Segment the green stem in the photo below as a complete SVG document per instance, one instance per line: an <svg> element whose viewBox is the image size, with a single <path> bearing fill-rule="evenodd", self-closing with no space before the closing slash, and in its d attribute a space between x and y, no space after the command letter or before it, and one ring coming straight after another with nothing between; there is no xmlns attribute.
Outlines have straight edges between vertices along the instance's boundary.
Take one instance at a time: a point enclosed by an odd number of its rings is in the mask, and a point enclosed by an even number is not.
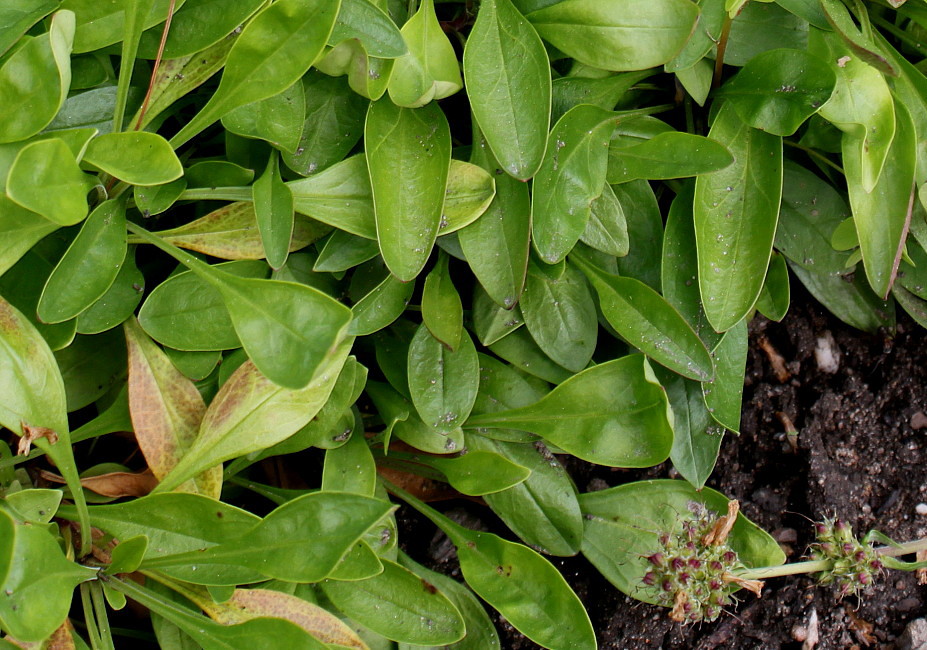
<svg viewBox="0 0 927 650"><path fill-rule="evenodd" d="M918 52L922 56L927 56L927 48L917 40L913 38L905 31L881 17L873 15L869 19L878 26L891 34L902 42Z"/></svg>
<svg viewBox="0 0 927 650"><path fill-rule="evenodd" d="M104 650L115 650L114 643L106 609L106 605L101 582L96 581L89 584L92 601L97 623L99 627L101 646Z"/></svg>
<svg viewBox="0 0 927 650"><path fill-rule="evenodd" d="M34 442L35 446L43 451L54 463L65 480L69 489L77 511L80 528L80 546L78 550L78 557L82 557L91 551L92 543L90 516L73 453L72 443L68 433L59 434L59 439L55 444L51 444L47 438L39 438Z"/></svg>
<svg viewBox="0 0 927 650"><path fill-rule="evenodd" d="M875 551L880 554L889 557L896 557L916 553L920 551L927 551L927 538L921 539L899 544L896 546L885 546L876 548Z"/></svg>
<svg viewBox="0 0 927 650"><path fill-rule="evenodd" d="M843 175L845 175L844 169L816 150L801 144L787 140L783 140L784 144L803 151L813 158L823 163Z"/></svg>
<svg viewBox="0 0 927 650"><path fill-rule="evenodd" d="M175 259L211 285L217 285L219 281L216 276L222 273L199 259L183 250L167 242L134 223L130 221L127 225L128 230L147 243L155 246Z"/></svg>
<svg viewBox="0 0 927 650"><path fill-rule="evenodd" d="M725 14L722 30L717 44L716 53L715 65L712 83L713 88L719 88L723 67L723 62L731 28L733 20L729 14Z"/></svg>
<svg viewBox="0 0 927 650"><path fill-rule="evenodd" d="M101 649L102 644L93 609L91 592L89 583L84 583L80 585L80 591L83 611L88 635L91 647L95 650Z"/></svg>
<svg viewBox="0 0 927 650"><path fill-rule="evenodd" d="M177 201L186 200L194 201L203 200L219 200L242 201L252 201L252 187L220 187L218 188L194 188L183 191L178 198Z"/></svg>
<svg viewBox="0 0 927 650"><path fill-rule="evenodd" d="M457 533L458 524L452 521L403 489L394 484L380 475L379 480L389 492L400 498L416 510L427 518L446 534L456 546L464 542Z"/></svg>

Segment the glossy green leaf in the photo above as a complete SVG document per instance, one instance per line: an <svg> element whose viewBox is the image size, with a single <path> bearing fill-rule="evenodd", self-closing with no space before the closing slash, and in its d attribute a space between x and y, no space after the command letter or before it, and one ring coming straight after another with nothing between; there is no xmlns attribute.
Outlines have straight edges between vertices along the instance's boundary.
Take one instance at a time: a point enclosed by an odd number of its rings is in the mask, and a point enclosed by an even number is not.
<svg viewBox="0 0 927 650"><path fill-rule="evenodd" d="M145 288L145 278L136 266L134 248L130 248L113 283L101 297L77 317L77 332L81 334L97 334L108 330L122 323L134 313L136 308L141 301Z"/></svg>
<svg viewBox="0 0 927 650"><path fill-rule="evenodd" d="M473 410L474 414L492 413L529 405L535 403L548 392L546 383L541 380L524 375L513 367L485 354L480 354L480 386ZM476 430L479 435L496 440L519 442L537 442L537 436L528 432L509 429L494 429L480 428ZM480 448L477 441L475 448Z"/></svg>
<svg viewBox="0 0 927 650"><path fill-rule="evenodd" d="M613 110L625 94L638 82L652 75L652 70L641 71L609 75L604 77L566 76L554 79L552 83L552 106L551 119L555 122L569 110L580 104L591 104L607 110Z"/></svg>
<svg viewBox="0 0 927 650"><path fill-rule="evenodd" d="M621 139L613 140L609 150L607 179L609 183L621 183L638 179L663 179L695 176L724 169L733 162L733 158L724 146L708 138L691 134L673 131L659 134L652 138L631 146L620 146Z"/></svg>
<svg viewBox="0 0 927 650"><path fill-rule="evenodd" d="M283 388L265 377L251 361L243 363L223 385L205 413L199 427L199 434L177 464L159 485L159 490L169 490L221 462L269 447L296 433L318 413L328 399L351 347L350 337L324 359L309 384L302 389L294 390Z"/></svg>
<svg viewBox="0 0 927 650"><path fill-rule="evenodd" d="M840 275L808 269L790 261L789 265L791 269L805 287L816 299L841 320L858 329L869 332L875 332L883 328L893 329L895 322L894 300L890 297L886 300L882 300L873 292L863 274L855 274L852 283Z"/></svg>
<svg viewBox="0 0 927 650"><path fill-rule="evenodd" d="M71 79L70 58L75 29L75 14L70 11L59 11L53 16L48 33L27 40L5 59L0 67L0 142L13 142L31 137L47 126L55 116L67 97Z"/></svg>
<svg viewBox="0 0 927 650"><path fill-rule="evenodd" d="M148 538L144 536L138 536L119 542L112 551L110 565L106 570L109 575L115 575L119 573L131 573L137 570L141 563L147 551L148 545Z"/></svg>
<svg viewBox="0 0 927 650"><path fill-rule="evenodd" d="M100 204L85 221L77 235L48 278L37 306L37 313L40 319L47 323L59 323L74 318L103 296L114 282L126 257L125 202L117 198Z"/></svg>
<svg viewBox="0 0 927 650"><path fill-rule="evenodd" d="M113 133L119 133L123 128L127 102L141 35L145 27L144 23L153 9L154 0L133 0L123 3L123 28L120 65L117 86L117 93L113 115Z"/></svg>
<svg viewBox="0 0 927 650"><path fill-rule="evenodd" d="M497 341L524 324L520 309L516 306L510 310L504 309L493 301L482 287L475 287L471 310L471 315L473 330L482 344L488 346Z"/></svg>
<svg viewBox="0 0 927 650"><path fill-rule="evenodd" d="M464 434L459 428L447 432L423 422L419 417L412 403L388 385L370 381L365 390L375 405L383 420L390 428L392 435L418 449L429 453L446 454L460 451L464 446Z"/></svg>
<svg viewBox="0 0 927 650"><path fill-rule="evenodd" d="M322 475L322 491L348 492L372 497L376 495L377 471L373 455L363 435L352 436L342 446L325 451L325 460Z"/></svg>
<svg viewBox="0 0 927 650"><path fill-rule="evenodd" d="M99 399L125 377L126 369L126 350L124 337L120 331L113 330L96 335L90 336L77 335L69 346L54 353L65 384L68 412L76 411Z"/></svg>
<svg viewBox="0 0 927 650"><path fill-rule="evenodd" d="M422 319L431 335L452 351L459 346L463 329L463 310L461 301L449 274L447 256L443 254L438 257L438 262L426 278L422 298Z"/></svg>
<svg viewBox="0 0 927 650"><path fill-rule="evenodd" d="M520 369L534 376L551 383L559 383L571 377L573 373L551 359L544 353L525 328L518 328L487 347L495 354Z"/></svg>
<svg viewBox="0 0 927 650"><path fill-rule="evenodd" d="M7 196L22 207L32 211L59 225L70 225L80 222L87 215L88 209L86 196L92 186L90 178L81 171L72 153L64 141L58 138L52 138L31 143L22 148L10 168L6 188Z"/></svg>
<svg viewBox="0 0 927 650"><path fill-rule="evenodd" d="M125 25L124 5L120 3L100 3L93 0L63 0L60 8L72 10L77 16L77 25L75 37L75 52L88 52L117 43L125 36ZM156 0L150 12L144 19L143 24L147 28L165 20L170 0ZM183 6L185 0L176 0L175 9Z"/></svg>
<svg viewBox="0 0 927 650"><path fill-rule="evenodd" d="M781 321L785 316L790 306L790 283L786 261L784 257L778 253L774 252L771 258L766 280L762 291L756 305L757 309L767 318L774 321Z"/></svg>
<svg viewBox="0 0 927 650"><path fill-rule="evenodd" d="M713 374L712 361L707 349L696 333L674 307L655 291L638 280L610 274L577 257L578 264L598 294L600 308L606 319L618 333L632 345L666 367L688 378L702 381L709 380Z"/></svg>
<svg viewBox="0 0 927 650"><path fill-rule="evenodd" d="M281 268L286 261L293 237L294 227L294 216L293 197L290 188L284 184L280 174L277 155L271 154L265 172L254 184L252 189L255 215L265 254L269 265L275 269Z"/></svg>
<svg viewBox="0 0 927 650"><path fill-rule="evenodd" d="M18 205L5 196L0 196L0 236L3 240L4 246L0 248L0 274L7 272L18 261L38 242L46 236L59 228L58 224L40 217L34 213Z"/></svg>
<svg viewBox="0 0 927 650"><path fill-rule="evenodd" d="M726 98L732 103L743 121L750 126L780 136L792 135L809 117L815 113L830 99L836 84L836 75L825 61L804 51L788 49L777 49L761 53L749 61L736 76L723 86L718 96Z"/></svg>
<svg viewBox="0 0 927 650"><path fill-rule="evenodd" d="M313 271L335 273L347 270L379 256L379 247L375 241L353 235L344 231L336 230L326 240L313 267Z"/></svg>
<svg viewBox="0 0 927 650"><path fill-rule="evenodd" d="M365 0L343 0L334 29L329 42L333 45L354 37L362 43L371 56L382 58L398 58L409 52L402 34L388 14L375 4Z"/></svg>
<svg viewBox="0 0 927 650"><path fill-rule="evenodd" d="M415 288L414 282L401 282L389 273L378 285L352 307L354 317L348 330L349 334L359 336L369 335L386 327L398 318L405 310Z"/></svg>
<svg viewBox="0 0 927 650"><path fill-rule="evenodd" d="M164 61L186 57L200 53L214 45L230 34L261 7L259 0L232 0L218 5L210 0L188 0L179 4L174 14L164 47L163 57ZM162 25L154 25L143 33L139 43L139 57L152 60L156 57L164 29ZM162 22L166 15L166 8L160 15Z"/></svg>
<svg viewBox="0 0 927 650"><path fill-rule="evenodd" d="M896 118L894 104L889 86L880 72L860 59L837 34L811 29L808 51L828 62L836 76L836 86L830 99L819 111L820 115L844 132L853 136L852 143L856 149L855 157L859 160L862 189L866 192L872 191L889 156L889 150L896 132ZM845 148L850 146L851 142L846 142Z"/></svg>
<svg viewBox="0 0 927 650"><path fill-rule="evenodd" d="M683 481L657 480L632 483L580 496L580 503L586 516L583 553L610 582L625 593L645 602L656 602L656 587L647 587L641 579L651 566L647 558L660 548L658 537L662 532L672 532L678 529L689 502L700 503L720 514L726 511L728 498L709 487L698 491ZM747 567L779 565L785 561L785 556L773 538L739 513L728 538L730 545Z"/></svg>
<svg viewBox="0 0 927 650"><path fill-rule="evenodd" d="M76 330L76 323L72 321L52 325L41 322L36 313L36 307L46 281L53 269L53 264L44 256L33 250L28 252L0 278L0 294L14 307L29 319L53 351L64 348L73 340Z"/></svg>
<svg viewBox="0 0 927 650"><path fill-rule="evenodd" d="M139 321L145 331L157 341L174 349L192 351L224 350L240 347L240 342L224 304L221 293L210 284L189 270L166 279L151 292L139 312ZM268 268L263 262L251 261L239 261L216 265L226 272L252 278L267 278Z"/></svg>
<svg viewBox="0 0 927 650"><path fill-rule="evenodd" d="M647 467L663 461L668 457L672 443L672 415L664 392L643 356L632 355L595 366L577 374L565 381L533 405L495 413L474 415L467 422L467 427L506 428L522 429L539 435L565 451L590 462L617 467Z"/></svg>
<svg viewBox="0 0 927 650"><path fill-rule="evenodd" d="M628 254L616 260L619 272L623 276L636 278L656 290L660 290L661 282L659 261L662 255L663 221L660 208L653 190L646 180L639 180L612 186L625 215L628 230L629 244Z"/></svg>
<svg viewBox="0 0 927 650"><path fill-rule="evenodd" d="M439 227L439 235L446 235L459 230L475 222L485 213L495 196L495 181L488 171L477 165L457 160L452 160L449 168L443 214Z"/></svg>
<svg viewBox="0 0 927 650"><path fill-rule="evenodd" d="M741 320L754 305L762 289L777 224L783 176L781 139L750 127L742 122L733 106L725 103L715 120L709 135L726 146L734 154L735 162L724 170L700 176L696 179L694 205L695 229L700 293L708 320L717 331L725 331Z"/></svg>
<svg viewBox="0 0 927 650"><path fill-rule="evenodd" d="M412 400L422 421L444 434L454 431L469 417L476 396L479 379L479 365L475 348L466 332L462 333L459 347L452 351L432 336L423 324L417 331L409 346L408 366L409 384Z"/></svg>
<svg viewBox="0 0 927 650"><path fill-rule="evenodd" d="M326 595L342 612L380 634L394 640L419 645L442 645L452 643L462 638L465 632L464 622L456 608L442 593L410 571L393 562L383 561L384 572L365 581L348 583L329 581L322 583L322 588Z"/></svg>
<svg viewBox="0 0 927 650"><path fill-rule="evenodd" d="M616 2L603 3L596 0L566 0L533 12L527 16L543 39L564 53L587 65L608 70L621 71L642 70L667 63L680 51L693 32L699 16L698 6L690 2L679 0L623 0Z"/></svg>
<svg viewBox="0 0 927 650"><path fill-rule="evenodd" d="M347 493L318 492L304 495L277 508L242 536L221 541L218 545L187 552L146 559L141 568L160 570L171 567L197 567L190 574L197 577L187 580L202 584L238 584L225 573L226 566L249 570L278 579L303 582L316 582L322 580L366 531L391 510L389 502Z"/></svg>
<svg viewBox="0 0 927 650"><path fill-rule="evenodd" d="M738 434L740 430L741 410L748 345L746 321L742 321L727 331L711 352L715 367L715 375L712 381L702 383L705 403L710 414L717 423Z"/></svg>
<svg viewBox="0 0 927 650"><path fill-rule="evenodd" d="M623 256L629 253L629 240L627 223L623 209L611 186L607 182L600 196L592 202L590 216L583 233L580 237L580 241L602 252L616 256Z"/></svg>
<svg viewBox="0 0 927 650"><path fill-rule="evenodd" d="M187 187L187 179L181 178L169 183L150 187L136 186L133 191L133 196L136 206L143 215L151 216L161 214L174 205Z"/></svg>
<svg viewBox="0 0 927 650"><path fill-rule="evenodd" d="M17 514L26 522L46 524L50 522L55 515L63 497L63 492L59 490L40 488L31 488L5 495L4 499L7 504L13 507Z"/></svg>
<svg viewBox="0 0 927 650"><path fill-rule="evenodd" d="M713 471L724 435L724 429L716 424L707 409L700 384L665 371L660 373L662 384L665 388L674 416L674 434L673 445L670 456L674 468L696 489L701 489Z"/></svg>
<svg viewBox="0 0 927 650"><path fill-rule="evenodd" d="M390 98L396 105L412 108L420 107L434 100L442 99L459 91L463 85L456 55L436 16L433 0L422 0L417 10L402 27L401 35L408 47L408 53L395 60L388 88Z"/></svg>
<svg viewBox="0 0 927 650"><path fill-rule="evenodd" d="M264 140L290 153L295 152L299 144L306 111L306 99L302 83L298 81L292 85L270 97L238 107L223 116L221 120L222 124L228 131L244 137Z"/></svg>
<svg viewBox="0 0 927 650"><path fill-rule="evenodd" d="M234 108L270 97L293 85L307 70L326 44L333 28L341 0L280 0L262 11L248 23L230 51L223 75L218 88L206 105L170 141L176 149Z"/></svg>
<svg viewBox="0 0 927 650"><path fill-rule="evenodd" d="M880 50L873 40L872 35L872 28L868 14L864 12L860 15L857 7L855 17L844 3L833 0L821 0L820 6L829 26L833 28L834 33L840 36L844 43L852 52L856 56L884 74L893 77L898 76L898 71ZM862 24L857 27L856 20Z"/></svg>
<svg viewBox="0 0 927 650"><path fill-rule="evenodd" d="M847 179L849 197L867 278L876 295L886 299L895 279L913 209L917 138L910 114L900 102L895 103L896 130L881 174L870 193L864 189L865 163L861 156L858 139L849 133L843 136L843 158Z"/></svg>
<svg viewBox="0 0 927 650"><path fill-rule="evenodd" d="M365 141L375 212L377 237L384 260L392 273L406 282L418 275L429 256L437 235L445 198L445 189L450 161L451 147L448 123L441 109L434 104L418 109L399 108L386 99L371 104L365 127Z"/></svg>
<svg viewBox="0 0 927 650"><path fill-rule="evenodd" d="M517 536L531 546L551 555L570 556L578 552L582 536L582 519L573 483L563 466L541 443L529 444L493 440L479 435L470 435L468 439L468 448L472 450L492 450L530 470L531 474L526 480L506 490L485 495L486 502Z"/></svg>
<svg viewBox="0 0 927 650"><path fill-rule="evenodd" d="M569 252L584 232L591 210L591 204L602 192L605 186L609 138L615 126L615 114L589 105L580 105L566 113L551 130L544 159L534 181L532 193L532 235L535 248L544 262L551 264L561 261Z"/></svg>
<svg viewBox="0 0 927 650"><path fill-rule="evenodd" d="M720 39L724 22L727 15L724 0L702 0L697 2L700 12L697 28L683 47L681 51L676 54L673 59L665 64L664 69L668 72L674 72L678 75L692 69L705 61L703 57L711 51Z"/></svg>
<svg viewBox="0 0 927 650"><path fill-rule="evenodd" d="M482 4L464 50L463 71L474 118L500 166L511 176L525 181L535 175L540 167L546 149L551 107L551 78L548 57L539 36L509 0L490 0Z"/></svg>
<svg viewBox="0 0 927 650"><path fill-rule="evenodd" d="M568 263L559 279L553 279L540 266L531 264L525 288L520 305L527 329L545 354L558 364L574 372L578 372L587 366L595 349L598 329L594 302L589 286L581 272Z"/></svg>
<svg viewBox="0 0 927 650"><path fill-rule="evenodd" d="M0 624L7 633L22 642L40 642L52 634L64 621L69 611L74 589L78 584L95 578L98 570L79 565L66 558L56 539L45 527L15 522L7 512L0 510L0 566L4 570L0 576L0 591L4 596L0 601Z"/></svg>
<svg viewBox="0 0 927 650"><path fill-rule="evenodd" d="M289 168L304 176L308 176L323 170L344 159L363 133L363 127L368 101L351 90L344 78L336 78L311 70L302 79L302 87L304 92L305 120L300 130L301 134L297 145L292 153L282 152L282 159ZM349 2L342 2L342 12L348 6ZM366 0L355 0L355 2L366 4Z"/></svg>
<svg viewBox="0 0 927 650"><path fill-rule="evenodd" d="M501 167L486 148L484 138L475 129L471 161L491 173L495 173L495 196L485 213L477 220L458 232L459 242L473 273L495 302L509 310L516 305L524 288L529 250L530 224L530 198L528 185L506 175L501 175Z"/></svg>
<svg viewBox="0 0 927 650"><path fill-rule="evenodd" d="M742 66L755 56L763 52L779 48L805 50L808 42L809 26L807 22L783 8L778 3L748 2L743 4L740 13L733 19L725 52L724 62L729 65Z"/></svg>
<svg viewBox="0 0 927 650"><path fill-rule="evenodd" d="M491 533L471 531L457 524L405 493L401 493L403 498L445 532L457 548L461 571L469 587L479 596L502 614L508 622L530 639L545 647L584 650L597 648L594 631L581 602L558 571L538 553L522 545L507 541Z"/></svg>
<svg viewBox="0 0 927 650"><path fill-rule="evenodd" d="M52 0L9 0L0 11L0 55L4 54L30 27L57 8L58 3Z"/></svg>

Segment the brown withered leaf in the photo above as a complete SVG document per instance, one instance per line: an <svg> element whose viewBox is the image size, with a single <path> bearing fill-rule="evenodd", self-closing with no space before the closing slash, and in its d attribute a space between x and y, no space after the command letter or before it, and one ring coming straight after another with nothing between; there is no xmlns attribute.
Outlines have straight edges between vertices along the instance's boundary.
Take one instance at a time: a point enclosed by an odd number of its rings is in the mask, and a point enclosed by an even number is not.
<svg viewBox="0 0 927 650"><path fill-rule="evenodd" d="M739 502L736 500L730 500L727 505L728 511L726 515L719 517L710 531L703 537L702 542L706 546L723 544L726 540L736 521L739 511Z"/></svg>
<svg viewBox="0 0 927 650"><path fill-rule="evenodd" d="M138 473L128 472L111 472L81 479L81 486L103 496L116 498L127 497L140 497L149 494L159 482L150 470L150 468ZM40 470L40 476L47 481L64 484L66 480L61 476L45 470Z"/></svg>
<svg viewBox="0 0 927 650"><path fill-rule="evenodd" d="M133 317L124 324L128 349L128 389L130 414L138 444L154 476L159 481L172 470L196 439L206 408L204 400L192 381L177 370L166 355L143 331ZM179 489L185 491L193 491L216 497L221 489L221 468L217 467L205 472L194 480L194 485L186 484Z"/></svg>
<svg viewBox="0 0 927 650"><path fill-rule="evenodd" d="M58 435L51 429L45 427L31 426L25 422L21 422L21 427L23 434L19 440L17 451L18 455L24 456L30 453L32 443L38 439L43 438L47 438L50 444L55 444L58 440Z"/></svg>
<svg viewBox="0 0 927 650"><path fill-rule="evenodd" d="M155 233L160 237L177 246L228 260L263 259L265 255L252 202L242 201L224 206L200 218L176 228ZM290 248L291 252L303 248L326 234L332 228L303 215L296 214Z"/></svg>
<svg viewBox="0 0 927 650"><path fill-rule="evenodd" d="M16 646L25 650L76 650L76 645L71 634L74 629L69 619L66 619L55 631L49 638L39 642L23 642L9 636L4 637L4 640L9 642Z"/></svg>

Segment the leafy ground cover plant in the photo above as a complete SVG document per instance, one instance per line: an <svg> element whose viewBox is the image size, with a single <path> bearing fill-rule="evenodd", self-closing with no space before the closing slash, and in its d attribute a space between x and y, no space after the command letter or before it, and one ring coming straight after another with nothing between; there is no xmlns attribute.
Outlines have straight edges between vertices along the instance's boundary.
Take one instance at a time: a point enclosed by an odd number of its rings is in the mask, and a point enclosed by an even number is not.
<svg viewBox="0 0 927 650"><path fill-rule="evenodd" d="M895 303L925 324L924 294L927 82L921 71L923 12L914 4L652 0L484 0L480 3L377 0L140 0L129 2L15 0L0 9L0 421L10 433L0 444L0 626L8 644L115 646L114 633L154 640L166 647L499 647L484 602L537 644L552 648L595 648L596 635L578 597L546 557L584 554L619 590L665 607L677 621L714 619L742 586L756 590L762 578L808 570L855 594L887 567L914 568L891 558L921 549L874 534L858 541L840 521L824 523L810 563L788 567L776 542L706 485L726 431L738 432L749 320L757 311L776 321L787 311L792 276L843 321L867 331L893 327ZM402 552L390 493L434 523L457 548L464 584L431 572ZM616 468L649 468L670 459L683 480L638 482L580 495L557 454ZM436 483L486 503L509 528L507 537L466 529L425 502ZM152 621L115 630L109 620L131 599L148 610Z"/></svg>

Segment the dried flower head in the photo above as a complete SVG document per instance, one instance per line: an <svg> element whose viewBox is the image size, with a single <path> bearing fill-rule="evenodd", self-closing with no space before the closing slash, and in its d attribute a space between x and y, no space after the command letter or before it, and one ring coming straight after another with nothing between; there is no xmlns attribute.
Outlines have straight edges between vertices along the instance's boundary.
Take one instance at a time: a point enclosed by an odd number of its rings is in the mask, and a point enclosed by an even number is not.
<svg viewBox="0 0 927 650"><path fill-rule="evenodd" d="M879 555L870 543L861 542L854 536L851 526L839 519L829 519L815 524L817 539L811 548L812 559L829 561L833 566L830 570L818 573L816 577L822 585L836 584L838 588L838 596L842 598L851 595L860 595L873 584L875 577L879 575L884 567Z"/></svg>

